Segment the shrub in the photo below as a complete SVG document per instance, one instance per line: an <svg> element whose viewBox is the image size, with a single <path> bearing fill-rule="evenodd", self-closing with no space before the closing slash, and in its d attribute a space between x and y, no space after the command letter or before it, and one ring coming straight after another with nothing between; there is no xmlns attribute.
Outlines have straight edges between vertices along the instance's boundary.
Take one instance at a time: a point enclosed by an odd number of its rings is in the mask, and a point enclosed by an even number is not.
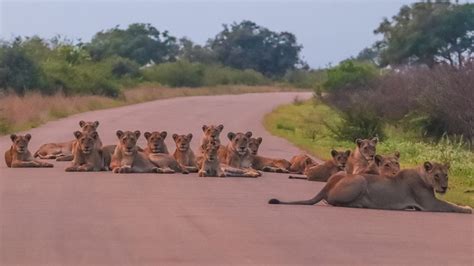
<svg viewBox="0 0 474 266"><path fill-rule="evenodd" d="M133 61L129 59L118 57L114 57L107 60L111 63L111 71L114 77L118 78L127 77L136 77L140 76L139 65Z"/></svg>
<svg viewBox="0 0 474 266"><path fill-rule="evenodd" d="M327 79L323 85L324 89L328 91L343 90L363 88L369 84L377 75L377 68L373 65L369 63L360 62L348 60L343 62L342 62L337 66L327 70Z"/></svg>
<svg viewBox="0 0 474 266"><path fill-rule="evenodd" d="M249 85L263 85L268 84L271 82L260 73L250 69L244 70L239 70L221 66L217 65L211 65L205 67L204 75L203 80L203 85L209 86L224 85L232 85L236 84Z"/></svg>
<svg viewBox="0 0 474 266"><path fill-rule="evenodd" d="M283 79L285 82L290 84L298 88L308 88L312 89L319 90L321 86L324 82L326 77L326 72L322 70L318 70L310 71L298 69L296 70L291 70L286 73Z"/></svg>
<svg viewBox="0 0 474 266"><path fill-rule="evenodd" d="M147 68L143 70L143 75L145 80L153 82L157 82L161 84L173 87L197 87L203 85L204 68L202 64L196 63L192 63L185 61L179 61L171 63L165 63L157 65Z"/></svg>

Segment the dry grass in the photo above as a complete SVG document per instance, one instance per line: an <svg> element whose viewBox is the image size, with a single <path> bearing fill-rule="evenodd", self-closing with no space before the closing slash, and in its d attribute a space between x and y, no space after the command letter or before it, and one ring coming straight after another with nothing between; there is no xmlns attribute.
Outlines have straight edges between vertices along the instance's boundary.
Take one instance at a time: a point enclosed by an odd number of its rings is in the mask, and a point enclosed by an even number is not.
<svg viewBox="0 0 474 266"><path fill-rule="evenodd" d="M132 89L124 90L122 95L118 100L100 96L74 96L66 97L60 94L49 96L45 96L38 93L29 93L22 97L12 94L0 96L0 134L5 134L25 130L39 126L45 122L82 112L108 108L160 99L187 96L210 95L237 94L263 92L291 91L297 89L285 87L265 86L225 86L194 88L173 88L161 87L148 84Z"/></svg>

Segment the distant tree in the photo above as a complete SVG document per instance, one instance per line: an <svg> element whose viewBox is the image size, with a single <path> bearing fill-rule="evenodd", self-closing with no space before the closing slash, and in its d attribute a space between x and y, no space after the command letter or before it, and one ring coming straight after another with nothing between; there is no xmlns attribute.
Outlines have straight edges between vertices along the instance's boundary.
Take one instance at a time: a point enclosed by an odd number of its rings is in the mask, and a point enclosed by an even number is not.
<svg viewBox="0 0 474 266"><path fill-rule="evenodd" d="M428 2L415 3L410 6L403 6L398 13L391 20L385 19L374 32L383 35L383 40L377 43L377 46L381 51L380 57L382 65L415 64L424 64L430 67L442 62L447 63L454 67L463 67L468 61L472 60L473 49L474 45L474 4L467 3L463 4L452 3L449 1L426 1Z"/></svg>
<svg viewBox="0 0 474 266"><path fill-rule="evenodd" d="M194 62L208 64L215 63L217 60L216 56L212 50L208 47L195 44L187 38L181 38L179 41L179 58L190 62Z"/></svg>
<svg viewBox="0 0 474 266"><path fill-rule="evenodd" d="M170 61L174 61L178 51L178 47L175 37L169 35L167 31L161 32L149 24L136 23L130 25L124 30L117 27L104 31L98 32L87 46L93 59L98 60L115 55L133 60L142 65L152 61L155 63L160 63Z"/></svg>
<svg viewBox="0 0 474 266"><path fill-rule="evenodd" d="M209 41L209 45L216 55L219 61L224 65L240 69L253 69L269 76L285 74L287 70L292 69L300 62L299 54L302 48L296 41L296 37L292 34L288 32L274 32L269 30L250 21L243 21L240 23L233 23L231 26L223 25L224 29L213 39Z"/></svg>
<svg viewBox="0 0 474 266"><path fill-rule="evenodd" d="M370 62L375 65L379 65L379 63L380 57L379 59L380 53L376 47L367 47L360 51L358 55L356 56L355 60L360 61L366 61Z"/></svg>

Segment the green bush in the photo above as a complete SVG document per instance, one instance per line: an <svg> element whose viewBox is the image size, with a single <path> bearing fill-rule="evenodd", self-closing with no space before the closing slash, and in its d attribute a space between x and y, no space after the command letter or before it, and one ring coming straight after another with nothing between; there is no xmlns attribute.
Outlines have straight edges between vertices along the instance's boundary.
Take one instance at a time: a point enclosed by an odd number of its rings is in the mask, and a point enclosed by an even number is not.
<svg viewBox="0 0 474 266"><path fill-rule="evenodd" d="M296 69L298 70L292 70L287 72L283 78L285 82L290 84L298 88L306 88L315 89L315 90L319 89L325 80L326 76L325 71L321 70L308 71L304 70Z"/></svg>
<svg viewBox="0 0 474 266"><path fill-rule="evenodd" d="M349 89L363 88L369 84L377 75L377 68L373 65L369 63L360 62L348 60L343 62L342 62L337 66L327 70L327 79L324 83L323 86L326 91L331 91Z"/></svg>
<svg viewBox="0 0 474 266"><path fill-rule="evenodd" d="M152 66L143 70L143 76L146 81L157 82L161 84L173 87L197 87L203 85L204 68L202 64L196 63L192 63L185 61L176 61L178 62L166 63Z"/></svg>
<svg viewBox="0 0 474 266"><path fill-rule="evenodd" d="M344 112L341 112L341 120L335 124L331 124L326 121L325 124L330 131L335 135L336 139L343 141L353 141L359 138L370 138L376 136L381 140L385 139L385 135L383 130L384 126L384 121L372 111L356 108L351 108Z"/></svg>
<svg viewBox="0 0 474 266"><path fill-rule="evenodd" d="M216 65L209 65L205 67L203 81L203 85L209 86L224 85L233 85L237 84L250 85L263 85L271 83L267 78L265 78L262 74L250 69L246 70L241 70L233 69L228 67L224 67Z"/></svg>

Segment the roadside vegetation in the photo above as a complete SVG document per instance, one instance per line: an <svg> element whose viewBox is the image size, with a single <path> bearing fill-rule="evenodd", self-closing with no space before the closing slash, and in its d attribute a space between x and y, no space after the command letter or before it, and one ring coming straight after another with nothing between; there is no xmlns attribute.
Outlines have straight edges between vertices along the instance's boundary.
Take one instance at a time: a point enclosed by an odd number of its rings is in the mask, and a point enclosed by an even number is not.
<svg viewBox="0 0 474 266"><path fill-rule="evenodd" d="M450 191L443 197L452 202L474 206L474 60L473 56L474 38L474 4L456 4L442 1L417 3L402 7L392 20L385 19L374 32L383 36L382 40L363 50L360 54L326 70L325 75L314 86L316 95L312 101L305 102L295 99L294 104L280 107L265 117L266 128L274 134L285 138L323 160L329 158L330 149L353 149L355 139L378 136L381 141L377 150L382 154L400 151L402 167L415 167L428 160L450 163Z"/></svg>

